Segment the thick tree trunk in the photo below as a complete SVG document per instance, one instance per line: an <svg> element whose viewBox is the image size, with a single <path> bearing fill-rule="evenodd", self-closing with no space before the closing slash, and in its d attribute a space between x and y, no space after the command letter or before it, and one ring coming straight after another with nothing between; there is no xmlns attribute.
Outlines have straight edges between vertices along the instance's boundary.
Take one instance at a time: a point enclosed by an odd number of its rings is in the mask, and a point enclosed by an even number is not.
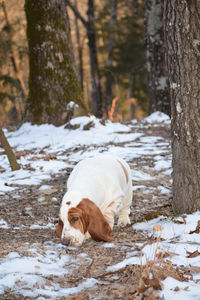
<svg viewBox="0 0 200 300"><path fill-rule="evenodd" d="M194 211L200 209L200 16L200 0L194 0L186 1L178 0L169 0L165 2L165 27L167 50L167 61L170 86L172 117L172 149L173 157L172 161L173 171L173 204L175 212L185 213Z"/></svg>
<svg viewBox="0 0 200 300"><path fill-rule="evenodd" d="M165 63L165 59L164 55L165 51L164 46L163 16L163 0L146 0L146 14L145 18L146 30L146 57L148 86L150 103L150 113L157 111L161 111L169 115L170 115L170 103L169 94L168 79L166 75Z"/></svg>
<svg viewBox="0 0 200 300"><path fill-rule="evenodd" d="M113 59L113 50L114 46L113 31L116 21L117 14L117 10L118 0L112 0L110 1L111 5L111 8L109 25L110 37L109 35L108 45L107 50L108 48L108 56L106 64L106 80L105 99L105 109L107 116L112 104L113 96L112 91L113 79L113 75L111 72L112 63Z"/></svg>
<svg viewBox="0 0 200 300"><path fill-rule="evenodd" d="M11 169L13 170L11 171L15 171L20 169L20 165L18 164L15 156L10 145L9 144L6 137L5 136L3 131L1 127L0 130L0 142L1 144L4 149L9 161Z"/></svg>
<svg viewBox="0 0 200 300"><path fill-rule="evenodd" d="M27 33L29 48L29 62L30 66L29 83L29 95L27 105L25 120L30 122L39 124L44 123L51 123L55 125L61 125L68 121L72 116L67 104L72 101L80 105L82 100L82 94L76 73L70 33L69 21L64 0L25 0L25 8L27 19Z"/></svg>

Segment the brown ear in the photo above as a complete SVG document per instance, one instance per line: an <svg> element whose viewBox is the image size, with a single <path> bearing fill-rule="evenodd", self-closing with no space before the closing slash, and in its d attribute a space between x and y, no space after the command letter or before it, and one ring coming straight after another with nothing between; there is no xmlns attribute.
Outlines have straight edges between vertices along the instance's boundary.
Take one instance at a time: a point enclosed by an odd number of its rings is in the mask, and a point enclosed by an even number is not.
<svg viewBox="0 0 200 300"><path fill-rule="evenodd" d="M108 223L100 210L93 202L88 199L83 199L77 207L83 211L83 217L84 215L86 220L87 226L87 230L90 234L93 239L97 241L100 241L111 242L115 240L109 236L111 232L111 229Z"/></svg>
<svg viewBox="0 0 200 300"><path fill-rule="evenodd" d="M114 240L115 239L111 237L108 235L112 232L111 231L109 224L105 221L104 221L100 224L95 224L95 226L93 222L91 222L91 226L88 227L88 231L93 239L96 241L113 242Z"/></svg>
<svg viewBox="0 0 200 300"><path fill-rule="evenodd" d="M63 223L61 219L59 219L59 222L56 228L56 236L59 238L61 238L63 226Z"/></svg>

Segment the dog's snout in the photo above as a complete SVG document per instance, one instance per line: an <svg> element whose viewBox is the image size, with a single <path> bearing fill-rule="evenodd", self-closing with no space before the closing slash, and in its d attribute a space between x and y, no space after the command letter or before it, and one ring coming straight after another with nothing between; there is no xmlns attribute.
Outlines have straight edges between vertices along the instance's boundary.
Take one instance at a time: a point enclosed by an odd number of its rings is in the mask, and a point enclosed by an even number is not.
<svg viewBox="0 0 200 300"><path fill-rule="evenodd" d="M66 246L69 246L70 242L70 239L61 239L61 243Z"/></svg>

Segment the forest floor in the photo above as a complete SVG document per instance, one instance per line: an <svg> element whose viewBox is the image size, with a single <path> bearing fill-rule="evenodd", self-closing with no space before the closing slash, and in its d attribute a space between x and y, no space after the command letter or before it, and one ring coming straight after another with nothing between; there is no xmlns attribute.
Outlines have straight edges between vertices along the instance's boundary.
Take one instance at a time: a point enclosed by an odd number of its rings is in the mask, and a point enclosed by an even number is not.
<svg viewBox="0 0 200 300"><path fill-rule="evenodd" d="M190 280L191 270L183 268L178 270L170 260L164 260L167 251L161 255L159 266L155 266L157 261L147 258L146 263L141 262L145 256L143 251L147 246L158 245L162 238L156 236L148 231L132 226L136 223L143 224L149 220L154 220L154 229L159 232L160 216L167 218L172 217L171 198L171 178L170 127L169 123L145 123L141 124L133 122L127 125L130 130L128 134L137 133L139 137L132 141L113 141L90 146L81 144L63 150L59 149L59 157L67 157L69 165L58 172L51 172L49 178L41 180L39 184L17 184L13 181L4 182L4 185L16 189L6 191L0 195L0 288L0 299L59 299L63 300L110 299L177 299L174 297L168 298L169 292L165 295L160 292L163 288L160 280L167 264L168 274L162 278L162 281L169 276L186 283ZM131 225L124 228L114 227L112 235L116 240L112 243L96 242L88 239L80 248L62 246L55 234L55 226L58 220L58 211L65 190L66 180L76 162L71 155L79 153L79 158L91 154L91 146L95 153L107 151L119 149L121 157L124 150L129 150L124 155L133 171L133 203L130 216ZM50 161L56 159L57 153L51 154L44 153L43 160ZM16 148L16 152L21 160L30 154L30 150L24 153ZM30 162L34 162L33 158L39 155L33 146ZM34 166L25 164L34 177ZM173 290L174 295L182 289L177 286L177 291ZM130 152L138 153L131 158ZM187 294L187 285L181 290L185 290Z"/></svg>

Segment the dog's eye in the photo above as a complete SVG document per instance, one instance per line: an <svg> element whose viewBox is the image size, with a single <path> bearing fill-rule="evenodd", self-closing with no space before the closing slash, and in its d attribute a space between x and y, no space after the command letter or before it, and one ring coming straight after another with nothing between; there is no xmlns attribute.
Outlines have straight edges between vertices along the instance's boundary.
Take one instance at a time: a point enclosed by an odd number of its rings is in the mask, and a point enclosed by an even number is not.
<svg viewBox="0 0 200 300"><path fill-rule="evenodd" d="M76 217L73 217L72 220L73 224L74 223L80 218Z"/></svg>

